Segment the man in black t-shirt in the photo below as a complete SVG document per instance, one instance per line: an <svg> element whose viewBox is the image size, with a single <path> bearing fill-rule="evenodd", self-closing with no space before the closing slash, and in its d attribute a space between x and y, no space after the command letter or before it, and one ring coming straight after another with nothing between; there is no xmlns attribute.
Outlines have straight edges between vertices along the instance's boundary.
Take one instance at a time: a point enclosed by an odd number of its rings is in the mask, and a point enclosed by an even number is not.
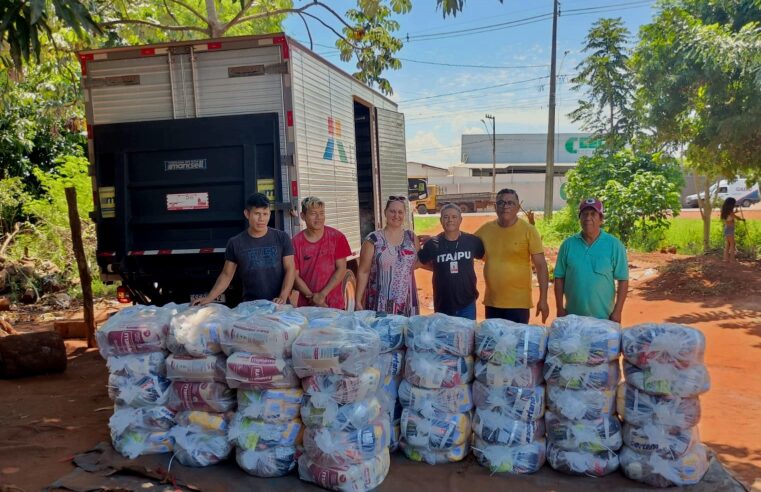
<svg viewBox="0 0 761 492"><path fill-rule="evenodd" d="M476 301L478 297L477 282L474 266L474 258L482 259L484 255L484 247L481 239L473 235L459 231L462 220L460 208L454 204L448 204L442 207L440 220L444 231L426 242L418 253L420 262L430 267L433 273L434 308L436 312L476 320Z"/></svg>
<svg viewBox="0 0 761 492"><path fill-rule="evenodd" d="M287 302L296 277L293 246L290 238L285 232L267 227L270 216L270 203L267 197L260 193L255 193L247 199L244 214L249 224L248 228L228 241L223 269L209 294L202 299L195 301L194 305L212 302L227 289L237 270L243 283L243 300L247 301L263 299L270 300L280 304Z"/></svg>

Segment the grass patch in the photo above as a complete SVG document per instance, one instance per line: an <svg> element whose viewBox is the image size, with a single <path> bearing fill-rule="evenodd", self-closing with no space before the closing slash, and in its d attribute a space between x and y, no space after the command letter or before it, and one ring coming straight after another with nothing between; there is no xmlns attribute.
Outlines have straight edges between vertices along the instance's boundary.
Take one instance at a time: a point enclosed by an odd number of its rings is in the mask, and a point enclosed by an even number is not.
<svg viewBox="0 0 761 492"><path fill-rule="evenodd" d="M428 235L438 230L440 223L438 217L427 217L423 216L415 215L414 220L414 229L416 234Z"/></svg>

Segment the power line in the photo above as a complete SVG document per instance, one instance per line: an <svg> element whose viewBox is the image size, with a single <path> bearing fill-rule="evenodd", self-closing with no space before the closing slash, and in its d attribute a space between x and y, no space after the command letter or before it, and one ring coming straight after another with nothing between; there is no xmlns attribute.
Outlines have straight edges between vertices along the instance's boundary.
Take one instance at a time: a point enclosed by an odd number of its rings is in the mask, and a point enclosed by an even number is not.
<svg viewBox="0 0 761 492"><path fill-rule="evenodd" d="M550 64L532 65L517 65L509 66L487 65L482 65L460 64L430 61L409 59L405 58L399 58L399 60L412 63L424 64L431 65L455 67L489 69L508 69L531 68L541 68L548 67Z"/></svg>
<svg viewBox="0 0 761 492"><path fill-rule="evenodd" d="M399 101L399 104L415 101L426 100L443 97L462 94L473 92L480 91L522 83L546 79L550 76L544 76L524 80L499 84L472 89L441 94Z"/></svg>

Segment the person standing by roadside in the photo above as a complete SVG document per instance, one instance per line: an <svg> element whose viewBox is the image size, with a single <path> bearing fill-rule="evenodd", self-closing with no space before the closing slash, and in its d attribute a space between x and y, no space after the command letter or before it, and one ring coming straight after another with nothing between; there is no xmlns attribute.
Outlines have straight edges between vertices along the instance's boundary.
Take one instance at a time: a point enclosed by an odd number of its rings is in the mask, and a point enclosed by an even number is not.
<svg viewBox="0 0 761 492"><path fill-rule="evenodd" d="M269 199L263 194L255 192L247 199L244 214L248 222L248 228L228 241L225 254L225 262L222 270L210 292L206 297L195 301L192 305L202 305L212 302L227 289L237 270L243 283L243 302L262 299L271 300L279 304L287 303L296 275L291 238L285 232L267 227L271 215Z"/></svg>
<svg viewBox="0 0 761 492"><path fill-rule="evenodd" d="M418 314L418 297L414 274L417 263L418 240L413 231L404 229L405 218L407 214L405 196L389 196L384 209L386 224L384 228L370 233L362 244L358 272L356 299L356 310L364 309L409 316Z"/></svg>
<svg viewBox="0 0 761 492"><path fill-rule="evenodd" d="M589 198L581 202L579 208L580 232L564 240L560 247L554 272L554 288L558 317L572 314L610 320L621 323L623 307L628 293L628 263L626 249L619 240L601 229L604 218L603 204L595 198Z"/></svg>
<svg viewBox="0 0 761 492"><path fill-rule="evenodd" d="M744 221L745 219L736 215L734 211L736 206L736 199L732 197L728 197L724 202L721 209L720 217L723 223L724 250L723 257L724 262L732 263L735 262L736 251L735 224L736 221Z"/></svg>
<svg viewBox="0 0 761 492"><path fill-rule="evenodd" d="M418 253L418 257L421 263L430 266L433 272L434 311L450 315L476 320L476 302L478 298L477 281L474 265L474 259L481 259L484 255L484 247L482 241L474 235L460 231L462 216L460 208L454 204L446 204L441 209L440 223L445 231L429 239Z"/></svg>
<svg viewBox="0 0 761 492"><path fill-rule="evenodd" d="M345 309L346 305L342 289L342 283L347 270L347 257L351 255L351 250L347 239L340 231L325 225L325 206L323 201L316 197L310 196L301 201L301 217L307 228L293 236L294 257L297 274L294 287L299 291L298 306L315 306Z"/></svg>
<svg viewBox="0 0 761 492"><path fill-rule="evenodd" d="M543 323L549 315L547 296L549 278L541 238L535 227L517 217L520 205L518 194L515 190L505 188L498 192L495 203L497 219L481 226L475 234L482 240L485 250L485 262L484 273L486 288L484 300L486 318L500 318L520 323L528 323L532 304L532 274L531 263L535 266L540 292L535 315L540 315Z"/></svg>

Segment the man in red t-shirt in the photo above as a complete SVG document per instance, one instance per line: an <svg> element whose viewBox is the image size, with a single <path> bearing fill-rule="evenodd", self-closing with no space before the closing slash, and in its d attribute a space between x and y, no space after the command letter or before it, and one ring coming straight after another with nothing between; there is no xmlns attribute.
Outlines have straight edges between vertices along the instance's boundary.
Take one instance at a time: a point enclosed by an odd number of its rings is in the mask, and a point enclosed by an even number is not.
<svg viewBox="0 0 761 492"><path fill-rule="evenodd" d="M345 309L345 302L342 290L342 283L347 267L346 258L351 255L351 249L345 236L334 228L325 226L325 205L318 197L306 197L301 204L301 217L307 228L293 237L294 256L297 273L295 287L299 292L298 306L305 306L309 305Z"/></svg>

